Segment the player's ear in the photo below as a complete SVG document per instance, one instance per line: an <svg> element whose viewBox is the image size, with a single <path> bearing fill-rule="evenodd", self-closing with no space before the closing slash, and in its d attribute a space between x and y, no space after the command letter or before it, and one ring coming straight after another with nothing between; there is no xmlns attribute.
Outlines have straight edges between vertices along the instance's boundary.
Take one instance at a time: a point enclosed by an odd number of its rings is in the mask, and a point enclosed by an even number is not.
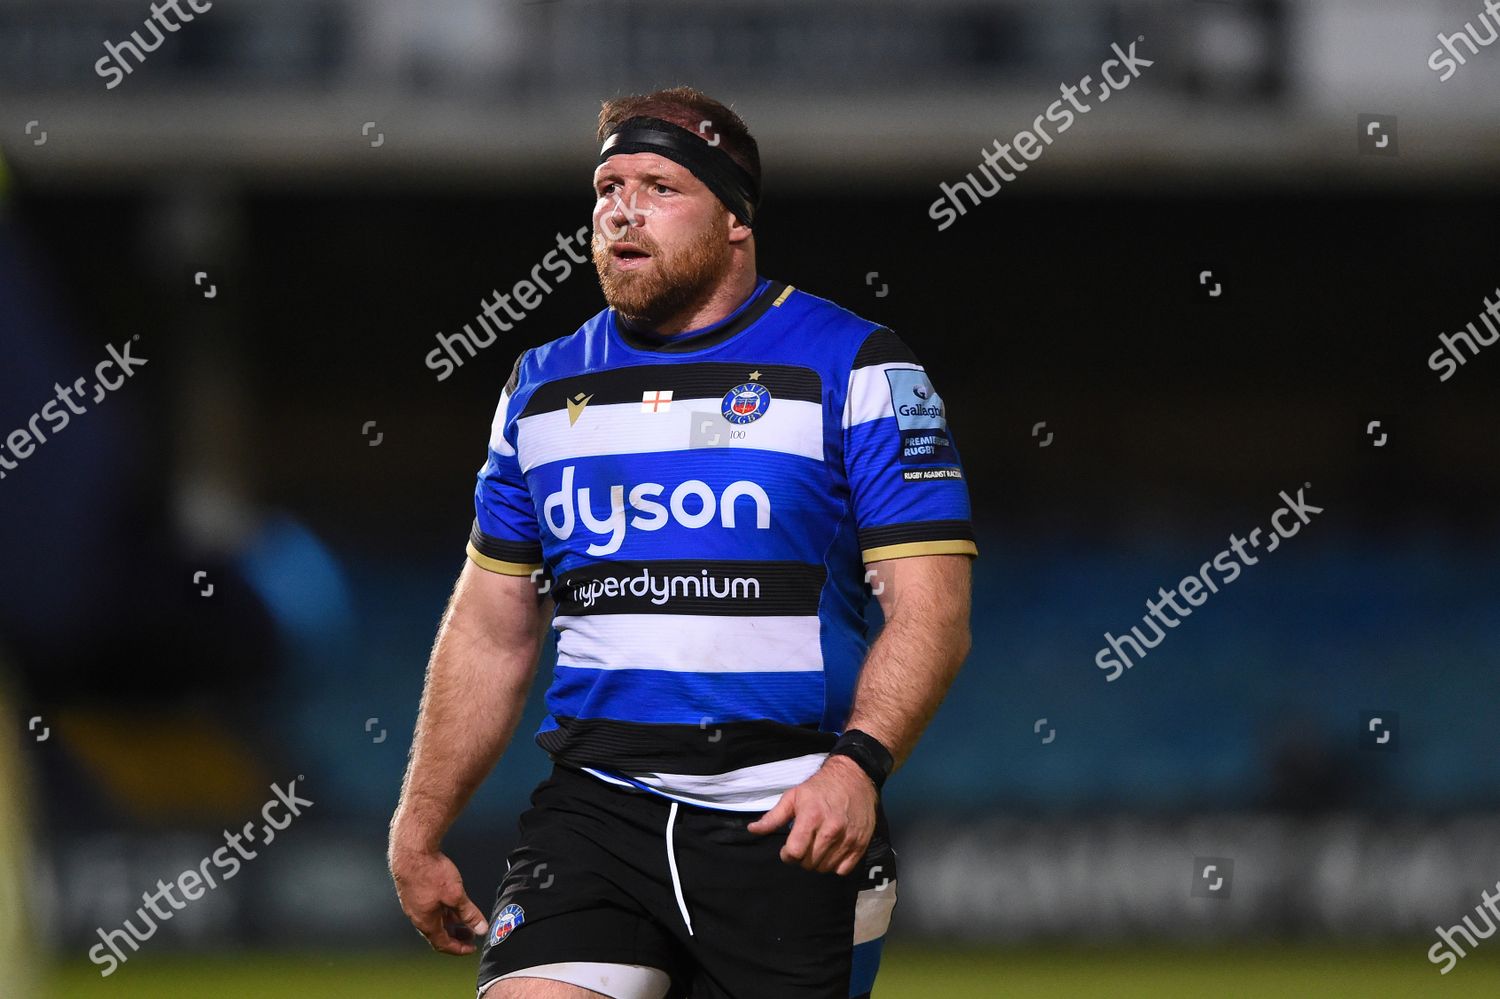
<svg viewBox="0 0 1500 999"><path fill-rule="evenodd" d="M728 239L731 244L741 243L749 239L753 234L753 230L742 222L735 214L727 211L729 227Z"/></svg>

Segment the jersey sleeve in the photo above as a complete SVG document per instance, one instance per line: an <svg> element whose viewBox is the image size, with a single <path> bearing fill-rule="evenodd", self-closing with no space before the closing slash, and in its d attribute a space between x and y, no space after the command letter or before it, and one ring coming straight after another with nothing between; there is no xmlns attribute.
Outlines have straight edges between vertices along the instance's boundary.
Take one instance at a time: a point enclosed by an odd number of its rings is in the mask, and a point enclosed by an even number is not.
<svg viewBox="0 0 1500 999"><path fill-rule="evenodd" d="M468 557L483 569L508 575L530 575L543 565L538 522L533 503L519 464L511 419L512 401L517 390L523 353L518 359L499 401L492 424L486 463L478 473L475 491L475 517L467 547Z"/></svg>
<svg viewBox="0 0 1500 999"><path fill-rule="evenodd" d="M960 459L947 423L946 407L915 355L892 331L880 327L868 335L853 360L843 414L845 461L861 553L865 562L920 555L953 554L977 555L967 490Z"/></svg>

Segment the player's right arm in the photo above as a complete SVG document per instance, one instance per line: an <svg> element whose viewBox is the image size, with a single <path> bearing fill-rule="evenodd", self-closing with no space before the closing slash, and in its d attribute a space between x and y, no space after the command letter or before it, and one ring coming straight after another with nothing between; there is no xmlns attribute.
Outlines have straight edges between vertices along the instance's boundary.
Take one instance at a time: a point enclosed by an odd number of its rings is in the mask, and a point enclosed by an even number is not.
<svg viewBox="0 0 1500 999"><path fill-rule="evenodd" d="M388 861L402 907L420 933L440 952L464 955L476 950L459 926L481 939L487 931L485 916L466 895L456 866L441 852L441 839L509 743L522 712L550 616L550 600L540 598L531 577L491 572L467 560L445 611L429 663L408 767L390 831Z"/></svg>
<svg viewBox="0 0 1500 999"><path fill-rule="evenodd" d="M429 662L411 753L399 803L391 824L388 859L403 910L436 951L462 955L475 951L471 938L487 932L485 917L466 895L457 868L440 850L444 835L508 744L521 715L551 614L551 601L536 580L544 570L538 522L517 452L515 412L523 362L529 352L521 353L501 394L492 422L486 462L477 475L474 520L467 547L468 557L442 620Z"/></svg>

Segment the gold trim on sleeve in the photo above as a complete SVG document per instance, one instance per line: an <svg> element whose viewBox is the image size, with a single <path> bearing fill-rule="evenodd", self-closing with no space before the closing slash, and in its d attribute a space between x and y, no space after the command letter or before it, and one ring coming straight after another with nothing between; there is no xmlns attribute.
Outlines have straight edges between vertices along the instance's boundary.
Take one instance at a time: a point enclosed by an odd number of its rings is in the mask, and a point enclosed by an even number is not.
<svg viewBox="0 0 1500 999"><path fill-rule="evenodd" d="M865 563L890 559L925 555L948 554L959 554L977 556L977 546L974 541L955 539L949 540L914 542L889 545L863 550L861 555Z"/></svg>
<svg viewBox="0 0 1500 999"><path fill-rule="evenodd" d="M485 555L478 551L471 540L467 545L466 549L468 557L481 568L496 573L515 576L529 576L536 570L542 568L542 563L520 563L504 561Z"/></svg>

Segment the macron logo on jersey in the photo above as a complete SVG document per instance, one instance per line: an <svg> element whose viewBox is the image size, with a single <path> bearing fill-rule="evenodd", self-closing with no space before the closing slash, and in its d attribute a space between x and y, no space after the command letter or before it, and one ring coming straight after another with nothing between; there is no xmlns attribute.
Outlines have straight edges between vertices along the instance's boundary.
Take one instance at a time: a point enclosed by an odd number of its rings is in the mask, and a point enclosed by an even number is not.
<svg viewBox="0 0 1500 999"><path fill-rule="evenodd" d="M628 526L647 531L661 530L670 521L689 529L703 528L718 516L723 527L736 527L735 503L746 496L754 501L756 529L770 529L771 507L769 496L759 484L744 479L731 482L718 497L703 480L691 479L678 484L671 492L666 505L656 501L668 488L657 482L640 482L629 489L628 506L637 512L628 520ZM626 486L621 484L608 485L609 503L607 518L596 517L590 500L591 486L574 489L575 466L570 465L563 468L561 488L547 496L543 508L543 518L552 534L562 541L570 538L579 522L592 533L607 537L605 543L591 542L585 550L592 556L610 555L621 548L627 531ZM689 513L687 506L688 497L696 498L696 510Z"/></svg>

